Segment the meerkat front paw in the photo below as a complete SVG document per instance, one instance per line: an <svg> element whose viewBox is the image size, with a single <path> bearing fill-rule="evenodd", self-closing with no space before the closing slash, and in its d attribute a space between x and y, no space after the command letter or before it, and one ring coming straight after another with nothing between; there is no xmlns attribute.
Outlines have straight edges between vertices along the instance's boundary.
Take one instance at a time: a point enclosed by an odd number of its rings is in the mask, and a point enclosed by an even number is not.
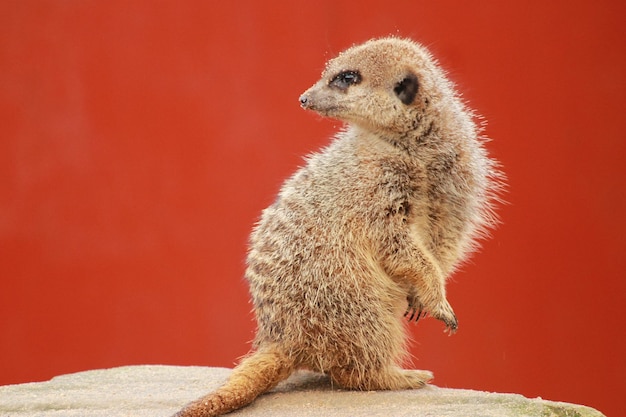
<svg viewBox="0 0 626 417"><path fill-rule="evenodd" d="M454 312L448 301L444 299L442 302L438 303L437 307L429 312L435 318L443 322L446 326L446 330L451 333L455 333L458 328L458 321Z"/></svg>
<svg viewBox="0 0 626 417"><path fill-rule="evenodd" d="M404 317L408 317L407 318L409 322L413 321L418 322L420 318L426 317L427 313L423 305L416 294L411 293L407 295L407 300L408 304L406 312L404 313Z"/></svg>

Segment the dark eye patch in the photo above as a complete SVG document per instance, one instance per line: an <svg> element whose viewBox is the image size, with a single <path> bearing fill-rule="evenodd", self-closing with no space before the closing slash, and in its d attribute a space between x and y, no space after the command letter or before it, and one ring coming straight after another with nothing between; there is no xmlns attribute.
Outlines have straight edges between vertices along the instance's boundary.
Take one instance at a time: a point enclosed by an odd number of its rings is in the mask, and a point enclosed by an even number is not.
<svg viewBox="0 0 626 417"><path fill-rule="evenodd" d="M394 92L402 102L406 105L412 104L415 99L417 93L419 88L419 83L417 78L414 74L410 73L405 76L405 78L396 84L394 88Z"/></svg>
<svg viewBox="0 0 626 417"><path fill-rule="evenodd" d="M343 71L334 76L329 83L329 86L337 88L341 90L345 90L352 85L355 85L360 83L362 79L360 73L357 71L353 71L349 70L347 71Z"/></svg>

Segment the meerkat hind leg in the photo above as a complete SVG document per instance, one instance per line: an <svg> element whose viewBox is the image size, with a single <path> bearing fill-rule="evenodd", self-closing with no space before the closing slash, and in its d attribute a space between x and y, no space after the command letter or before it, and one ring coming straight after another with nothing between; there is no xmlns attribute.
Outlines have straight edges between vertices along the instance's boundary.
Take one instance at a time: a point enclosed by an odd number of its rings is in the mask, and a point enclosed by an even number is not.
<svg viewBox="0 0 626 417"><path fill-rule="evenodd" d="M424 387L433 377L432 372L425 370L411 370L403 369L397 366L390 366L376 370L369 370L365 372L357 372L353 369L341 368L335 368L330 373L331 378L340 385L346 388L361 390L389 390L418 389Z"/></svg>

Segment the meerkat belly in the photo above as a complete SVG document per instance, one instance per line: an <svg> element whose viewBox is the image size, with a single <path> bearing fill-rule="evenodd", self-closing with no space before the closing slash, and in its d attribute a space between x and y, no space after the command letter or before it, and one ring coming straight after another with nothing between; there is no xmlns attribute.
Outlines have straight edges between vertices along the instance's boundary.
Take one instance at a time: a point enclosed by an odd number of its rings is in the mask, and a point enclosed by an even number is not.
<svg viewBox="0 0 626 417"><path fill-rule="evenodd" d="M372 346L362 346L365 340L380 345L377 349L386 349L385 344L392 344L397 335L389 331L390 326L397 326L395 316L406 304L406 294L388 277L380 266L371 241L372 210L377 210L363 198L378 191L371 181L353 181L361 175L359 165L342 166L339 161L329 161L333 166L333 171L320 171L308 166L297 173L282 189L278 200L266 210L252 236L247 275L259 326L256 342L276 342L303 358L302 362L317 370L324 370L355 357L367 355Z"/></svg>

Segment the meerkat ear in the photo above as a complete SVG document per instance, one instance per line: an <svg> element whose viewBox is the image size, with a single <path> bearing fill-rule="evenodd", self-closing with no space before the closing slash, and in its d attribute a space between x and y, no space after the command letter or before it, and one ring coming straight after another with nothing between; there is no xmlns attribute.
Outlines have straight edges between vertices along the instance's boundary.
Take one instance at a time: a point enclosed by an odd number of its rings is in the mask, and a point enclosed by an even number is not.
<svg viewBox="0 0 626 417"><path fill-rule="evenodd" d="M407 73L404 78L395 85L394 90L395 93L402 102L406 105L410 105L415 99L418 89L419 85L418 81L417 76L412 73Z"/></svg>

